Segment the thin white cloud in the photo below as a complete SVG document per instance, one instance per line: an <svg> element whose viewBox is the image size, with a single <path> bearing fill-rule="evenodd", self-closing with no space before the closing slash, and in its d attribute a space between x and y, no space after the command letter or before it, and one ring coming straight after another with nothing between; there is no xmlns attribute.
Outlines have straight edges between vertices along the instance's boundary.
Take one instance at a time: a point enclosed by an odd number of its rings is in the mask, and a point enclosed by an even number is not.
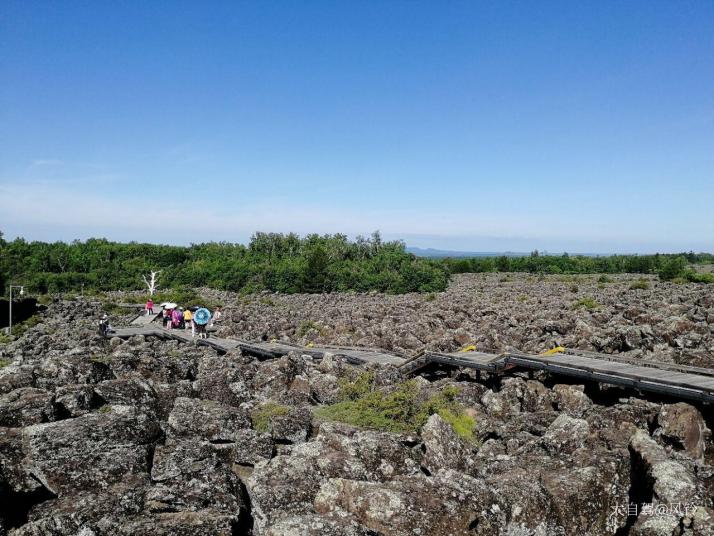
<svg viewBox="0 0 714 536"><path fill-rule="evenodd" d="M437 207L428 211L406 208L392 210L298 202L281 197L255 204L233 203L227 199L205 199L198 197L146 198L140 192L120 198L111 193L104 194L77 186L73 190L46 182L11 182L0 185L0 229L12 228L21 237L23 229L44 229L54 239L71 239L77 236L113 236L144 241L194 241L231 240L248 236L257 230L277 232L366 234L377 228L389 237L443 237L451 243L472 243L480 237L482 242L495 243L500 239L513 243L547 244L551 250L578 250L577 243L603 244L599 251L640 251L644 248L714 249L714 244L686 236L686 230L672 229L668 233L646 232L635 227L626 228L619 222L604 222L594 226L589 221L582 222L571 212L544 214L520 214L496 207L463 206L459 207Z"/></svg>
<svg viewBox="0 0 714 536"><path fill-rule="evenodd" d="M35 159L29 166L30 170L38 168L46 167L51 166L60 166L64 164L63 160L59 159Z"/></svg>

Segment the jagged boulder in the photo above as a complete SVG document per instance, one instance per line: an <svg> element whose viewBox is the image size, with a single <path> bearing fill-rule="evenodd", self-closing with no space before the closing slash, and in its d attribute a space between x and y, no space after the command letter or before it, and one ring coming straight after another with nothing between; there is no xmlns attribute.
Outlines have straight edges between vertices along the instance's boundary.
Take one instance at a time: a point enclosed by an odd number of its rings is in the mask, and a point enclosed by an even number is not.
<svg viewBox="0 0 714 536"><path fill-rule="evenodd" d="M170 440L166 445L158 446L154 454L151 472L152 485L146 492L146 510L152 512L181 511L187 510L194 511L207 508L223 512L227 515L234 515L237 523L238 513L242 508L240 484L237 477L230 469L232 461L230 449L223 449L197 438Z"/></svg>
<svg viewBox="0 0 714 536"><path fill-rule="evenodd" d="M685 452L694 459L703 460L707 441L712 435L699 411L691 405L684 403L664 405L658 414L656 422L658 427L655 431L653 437L662 443L676 450L680 450Z"/></svg>
<svg viewBox="0 0 714 536"><path fill-rule="evenodd" d="M431 473L435 473L441 469L450 469L464 471L468 463L472 461L469 456L469 451L450 425L437 414L430 416L427 422L423 427L420 434L424 444L424 455L421 465Z"/></svg>
<svg viewBox="0 0 714 536"><path fill-rule="evenodd" d="M160 436L161 432L157 422L148 415L130 406L110 406L106 411L87 414L76 418L49 423L32 425L23 429L23 451L25 455L22 465L40 481L53 494L71 494L81 489L104 488L130 475L144 475L148 478L148 462L154 443Z"/></svg>
<svg viewBox="0 0 714 536"><path fill-rule="evenodd" d="M0 397L0 426L15 427L19 427L51 421L55 419L55 409L53 403L53 395L44 390L27 387L14 390Z"/></svg>
<svg viewBox="0 0 714 536"><path fill-rule="evenodd" d="M175 401L173 409L168 418L168 428L167 432L170 437L181 437L194 436L215 442L232 442L234 434L239 430L250 427L250 420L242 409L224 405L214 401L179 397Z"/></svg>
<svg viewBox="0 0 714 536"><path fill-rule="evenodd" d="M289 454L276 456L268 461L261 461L256 464L254 471L246 483L250 496L256 525L261 530L286 517L313 512L313 501L323 482L330 478L340 477L368 481L384 481L401 474L419 474L421 453L412 447L412 440L400 435L382 432L361 431L347 426L323 423L317 436L311 441L295 445Z"/></svg>

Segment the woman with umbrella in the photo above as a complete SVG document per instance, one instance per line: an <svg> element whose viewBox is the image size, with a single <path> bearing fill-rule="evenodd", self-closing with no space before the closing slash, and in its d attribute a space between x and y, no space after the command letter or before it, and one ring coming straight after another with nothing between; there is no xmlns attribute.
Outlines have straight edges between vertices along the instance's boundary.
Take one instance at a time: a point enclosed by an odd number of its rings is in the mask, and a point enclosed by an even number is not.
<svg viewBox="0 0 714 536"><path fill-rule="evenodd" d="M211 314L209 310L203 307L198 309L197 309L193 315L193 321L196 326L197 331L200 338L208 338L206 327L211 318Z"/></svg>

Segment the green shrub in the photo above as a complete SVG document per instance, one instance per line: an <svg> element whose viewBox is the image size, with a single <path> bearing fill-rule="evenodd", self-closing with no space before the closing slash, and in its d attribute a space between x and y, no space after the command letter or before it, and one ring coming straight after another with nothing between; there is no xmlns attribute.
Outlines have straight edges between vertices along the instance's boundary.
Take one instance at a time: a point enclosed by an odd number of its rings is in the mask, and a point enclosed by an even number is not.
<svg viewBox="0 0 714 536"><path fill-rule="evenodd" d="M613 282L613 279L607 275L602 273L596 282L604 284Z"/></svg>
<svg viewBox="0 0 714 536"><path fill-rule="evenodd" d="M666 259L662 265L658 273L661 280L670 281L679 277L684 277L687 270L687 260L683 255Z"/></svg>
<svg viewBox="0 0 714 536"><path fill-rule="evenodd" d="M323 327L313 321L309 320L307 321L302 321L298 327L297 332L297 337L303 337L312 329L316 330L318 333L322 334L324 329Z"/></svg>
<svg viewBox="0 0 714 536"><path fill-rule="evenodd" d="M710 284L714 283L714 273L699 273L692 270L687 273L686 278L690 282Z"/></svg>
<svg viewBox="0 0 714 536"><path fill-rule="evenodd" d="M576 293L579 291L579 287L576 285L574 284L569 287L569 291L572 293Z"/></svg>
<svg viewBox="0 0 714 536"><path fill-rule="evenodd" d="M600 304L593 298L588 296L583 298L579 300L573 304L573 309L584 308L590 310L594 310L600 307Z"/></svg>
<svg viewBox="0 0 714 536"><path fill-rule="evenodd" d="M19 323L13 324L12 331L11 335L16 338L21 337L27 331L31 328L36 326L42 322L42 318L38 315L35 315Z"/></svg>
<svg viewBox="0 0 714 536"><path fill-rule="evenodd" d="M648 280L644 278L639 278L638 280L632 283L631 284L629 288L635 290L639 289L640 290L648 290L650 285Z"/></svg>
<svg viewBox="0 0 714 536"><path fill-rule="evenodd" d="M121 306L115 302L109 301L102 301L102 307L103 311L110 315L122 315L127 314L132 311Z"/></svg>
<svg viewBox="0 0 714 536"><path fill-rule="evenodd" d="M337 403L319 408L315 411L315 415L322 420L343 422L357 427L400 433L417 433L432 414L438 414L451 425L459 436L468 441L474 441L474 419L465 413L463 407L454 400L459 390L452 386L445 387L441 392L424 401L418 399L419 389L417 382L412 380L402 382L389 389L375 387L373 373L365 373L350 381L341 382L340 396L341 400Z"/></svg>
<svg viewBox="0 0 714 536"><path fill-rule="evenodd" d="M268 401L252 411L251 416L252 425L255 430L263 433L269 432L273 418L280 416L284 416L289 414L290 408L272 401Z"/></svg>
<svg viewBox="0 0 714 536"><path fill-rule="evenodd" d="M428 293L427 293L425 297L425 301L430 302L435 301L436 299L436 294L432 292Z"/></svg>

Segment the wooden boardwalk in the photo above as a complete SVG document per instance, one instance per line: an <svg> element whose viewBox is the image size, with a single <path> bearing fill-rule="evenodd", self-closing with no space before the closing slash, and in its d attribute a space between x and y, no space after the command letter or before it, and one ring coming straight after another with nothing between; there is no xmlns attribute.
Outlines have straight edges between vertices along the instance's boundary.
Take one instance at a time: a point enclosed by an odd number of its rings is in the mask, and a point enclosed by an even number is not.
<svg viewBox="0 0 714 536"><path fill-rule="evenodd" d="M305 347L283 342L250 342L211 336L207 339L192 338L190 334L179 329L167 330L157 323L146 323L116 330L109 337L129 338L136 335L153 336L211 347L223 353L236 349L260 359L275 359L295 350L319 360L329 354L342 357L351 364L360 365L372 364L397 366L405 375L414 374L429 366L467 368L490 373L506 373L513 370L540 370L559 375L664 394L678 398L714 403L714 370L670 363L640 360L604 354L573 350L548 356L516 353L493 354L480 352L437 353L426 352L411 358L373 349L363 348L326 346L320 347Z"/></svg>

